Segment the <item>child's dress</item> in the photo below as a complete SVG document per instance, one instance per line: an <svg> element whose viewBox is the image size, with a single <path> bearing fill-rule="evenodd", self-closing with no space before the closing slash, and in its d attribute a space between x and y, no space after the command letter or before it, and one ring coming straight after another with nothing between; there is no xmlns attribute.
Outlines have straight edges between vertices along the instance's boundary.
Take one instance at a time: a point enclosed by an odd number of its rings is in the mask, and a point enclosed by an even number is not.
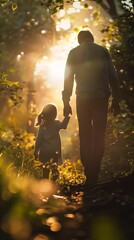
<svg viewBox="0 0 134 240"><path fill-rule="evenodd" d="M50 159L53 159L54 162L61 162L62 157L61 156L61 141L59 131L62 129L66 129L70 118L68 115L67 118L66 116L62 122L58 121L60 120L55 120L45 126L43 125L40 126L38 131L35 144L35 148L34 152L35 158L38 158L41 162L45 163L50 161Z"/></svg>

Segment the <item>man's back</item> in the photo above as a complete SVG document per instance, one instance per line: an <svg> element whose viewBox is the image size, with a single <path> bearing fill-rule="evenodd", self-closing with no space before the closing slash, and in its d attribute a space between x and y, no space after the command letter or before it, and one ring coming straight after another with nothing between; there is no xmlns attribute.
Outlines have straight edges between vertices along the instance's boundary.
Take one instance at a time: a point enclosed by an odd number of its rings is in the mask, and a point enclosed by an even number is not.
<svg viewBox="0 0 134 240"><path fill-rule="evenodd" d="M73 68L77 85L76 90L77 95L79 95L83 97L94 98L102 98L109 97L110 92L109 85L109 62L107 50L101 46L91 42L84 42L77 47L71 50L70 55L71 63L73 66Z"/></svg>

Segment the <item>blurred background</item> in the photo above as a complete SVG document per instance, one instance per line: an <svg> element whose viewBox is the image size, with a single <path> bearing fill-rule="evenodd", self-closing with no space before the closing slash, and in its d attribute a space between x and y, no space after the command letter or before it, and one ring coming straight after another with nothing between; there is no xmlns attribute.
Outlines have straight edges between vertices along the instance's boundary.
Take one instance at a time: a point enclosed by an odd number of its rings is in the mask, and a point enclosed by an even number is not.
<svg viewBox="0 0 134 240"><path fill-rule="evenodd" d="M91 210L85 203L85 208L80 210L82 193L72 198L71 204L68 199L52 197L57 190L50 182L39 181L42 177L41 166L40 162L35 160L33 155L35 136L38 130L35 126L36 117L47 103L55 103L58 109L58 119L63 120L63 109L61 92L63 88L64 70L67 56L70 50L77 45L77 33L83 29L90 29L95 37L95 42L104 46L109 50L119 78L121 95L121 114L114 118L109 111L106 138L106 148L101 167L100 180L114 179L119 176L129 176L134 170L134 103L133 99L134 83L134 9L133 0L95 0L89 1L83 0L79 1L45 0L0 0L0 7L0 202L0 211L1 215L0 224L0 240L7 240L42 240L63 239L128 240L132 232L132 217L131 206L133 199L132 191L130 187L131 177L128 186L123 183L123 187L127 186L125 192L118 187L118 191L109 192L97 191L97 195L92 195L92 200L88 198L91 208L99 200L104 204L101 210ZM78 184L84 181L84 177L79 154L79 147L78 128L75 105L75 87L71 101L73 112L67 131L61 131L63 159L64 163L60 170L60 183L64 185ZM103 196L106 200L115 198L114 205L108 205Z"/></svg>
<svg viewBox="0 0 134 240"><path fill-rule="evenodd" d="M121 106L122 110L121 115L115 118L109 113L106 137L106 151L102 165L101 178L106 179L133 170L133 153L134 149L133 142L134 131L133 126L133 116L134 102L132 97L134 84L133 81L134 66L133 49L134 44L133 25L133 3L130 1L64 1L48 1L28 0L27 3L21 0L11 1L2 0L0 4L0 27L1 31L0 40L0 58L1 62L0 73L1 80L0 85L1 100L0 101L1 109L0 130L1 146L0 144L1 157L14 164L17 170L26 164L26 168L24 172L29 168L29 162L33 163L34 160L32 155L35 136L37 130L34 126L36 116L47 103L53 103L57 105L58 111L58 119L63 120L62 108L63 109L61 93L63 87L64 75L64 71L67 55L72 47L77 46L77 34L82 29L90 29L95 37L95 42L103 45L108 48L110 52L119 77L121 93ZM78 129L75 106L75 86L74 92L71 102L73 109L73 113L67 130L61 132L62 141L63 159L69 159L73 161L79 160L79 148Z"/></svg>

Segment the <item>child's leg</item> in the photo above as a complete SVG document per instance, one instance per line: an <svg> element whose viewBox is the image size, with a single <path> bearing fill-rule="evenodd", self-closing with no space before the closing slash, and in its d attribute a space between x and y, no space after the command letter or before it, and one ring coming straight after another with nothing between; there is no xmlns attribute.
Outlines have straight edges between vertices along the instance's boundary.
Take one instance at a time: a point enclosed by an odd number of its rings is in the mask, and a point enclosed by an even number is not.
<svg viewBox="0 0 134 240"><path fill-rule="evenodd" d="M49 179L50 168L50 164L48 162L44 164L43 165L43 178Z"/></svg>
<svg viewBox="0 0 134 240"><path fill-rule="evenodd" d="M49 179L50 167L50 160L49 156L45 155L45 157L43 153L41 156L41 153L39 157L41 158L39 159L43 164L43 168L42 166L43 174L43 178L48 179Z"/></svg>
<svg viewBox="0 0 134 240"><path fill-rule="evenodd" d="M53 161L51 165L51 179L52 181L56 181L58 178L59 177L59 173L58 166L62 164L62 159L63 158L59 157L57 154L53 156Z"/></svg>

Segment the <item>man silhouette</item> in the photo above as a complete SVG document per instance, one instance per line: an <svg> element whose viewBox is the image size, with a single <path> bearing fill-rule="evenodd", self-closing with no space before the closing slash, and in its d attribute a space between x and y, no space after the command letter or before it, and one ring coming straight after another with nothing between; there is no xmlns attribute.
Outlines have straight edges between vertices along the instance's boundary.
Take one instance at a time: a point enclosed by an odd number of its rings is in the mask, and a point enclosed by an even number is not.
<svg viewBox="0 0 134 240"><path fill-rule="evenodd" d="M94 42L94 37L90 31L79 31L78 38L79 46L78 46L70 51L67 60L65 70L64 85L64 89L62 93L62 97L64 106L64 116L72 114L72 110L69 103L73 88L74 78L76 82L76 105L79 128L80 147L80 151L81 161L84 167L84 171L86 176L86 184L84 185L91 186L97 184L101 161L103 157L104 152L105 138L105 132L106 128L107 118L108 100L111 93L112 95L112 102L111 109L114 115L118 115L120 111L119 98L119 86L116 73L111 60L109 53L107 49L95 43Z"/></svg>

